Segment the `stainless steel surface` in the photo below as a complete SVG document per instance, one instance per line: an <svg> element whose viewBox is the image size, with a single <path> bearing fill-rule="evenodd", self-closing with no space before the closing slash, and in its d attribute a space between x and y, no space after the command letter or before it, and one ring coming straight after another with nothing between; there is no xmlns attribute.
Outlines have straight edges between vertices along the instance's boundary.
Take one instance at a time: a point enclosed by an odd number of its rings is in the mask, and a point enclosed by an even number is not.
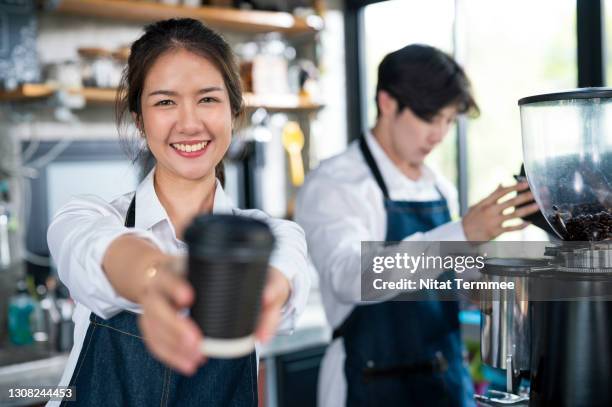
<svg viewBox="0 0 612 407"><path fill-rule="evenodd" d="M481 323L481 350L483 363L496 368L506 369L509 354L514 362L515 370L529 370L529 345L528 341L529 335L527 291L526 278L514 294L510 289L502 291L498 300L485 296L481 301L482 318ZM509 277L488 277L488 281L503 281Z"/></svg>
<svg viewBox="0 0 612 407"><path fill-rule="evenodd" d="M277 372L276 359L272 356L264 358L266 363L265 370L266 391L265 392L265 405L268 407L278 407L278 395L277 376Z"/></svg>
<svg viewBox="0 0 612 407"><path fill-rule="evenodd" d="M74 323L72 320L72 315L74 311L74 304L72 300L64 299L58 299L58 306L60 314L59 330L58 335L58 350L61 352L65 352L70 351L73 345L74 331Z"/></svg>
<svg viewBox="0 0 612 407"><path fill-rule="evenodd" d="M484 272L486 281L505 282L514 282L515 290L484 291L481 296L481 354L483 363L496 368L506 369L511 361L512 370L516 373L522 370L529 370L530 357L529 350L530 339L529 310L528 302L529 298L528 272L531 267L545 264L543 260L527 259L491 259L486 262Z"/></svg>
<svg viewBox="0 0 612 407"><path fill-rule="evenodd" d="M585 272L612 273L612 242L607 241L590 244L585 247L571 247L567 249L563 249L559 250L558 256L563 271L572 272Z"/></svg>
<svg viewBox="0 0 612 407"><path fill-rule="evenodd" d="M501 405L511 405L513 406L524 405L529 399L527 395L518 395L510 393L494 390L489 390L486 395L475 395L475 399L482 402L491 403Z"/></svg>

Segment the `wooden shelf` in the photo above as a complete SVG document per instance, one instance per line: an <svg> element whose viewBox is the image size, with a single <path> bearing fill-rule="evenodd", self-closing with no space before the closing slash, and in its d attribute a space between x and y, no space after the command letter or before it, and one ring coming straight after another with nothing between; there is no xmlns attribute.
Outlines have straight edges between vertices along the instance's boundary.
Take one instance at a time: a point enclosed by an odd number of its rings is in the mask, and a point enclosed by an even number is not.
<svg viewBox="0 0 612 407"><path fill-rule="evenodd" d="M21 101L36 100L52 96L58 89L57 87L47 84L23 84L16 89L8 92L0 91L0 101ZM72 89L67 89L69 93L83 95L87 103L114 103L115 99L116 91L115 89L81 88L70 88Z"/></svg>
<svg viewBox="0 0 612 407"><path fill-rule="evenodd" d="M294 95L261 95L246 93L243 96L244 101L247 109L255 109L261 107L271 111L316 111L322 109L324 105L311 101L310 98Z"/></svg>
<svg viewBox="0 0 612 407"><path fill-rule="evenodd" d="M0 101L21 101L38 99L48 97L52 95L54 91L53 87L43 84L23 84L16 89L11 91L0 91Z"/></svg>
<svg viewBox="0 0 612 407"><path fill-rule="evenodd" d="M57 12L74 15L88 16L146 23L169 18L183 18L187 17L197 19L215 28L240 32L250 32L259 33L276 31L291 34L315 33L323 28L323 20L317 16L302 18L294 17L291 13L248 10L201 6L197 8L182 6L174 6L156 3L138 2L123 0L62 0L56 8Z"/></svg>
<svg viewBox="0 0 612 407"><path fill-rule="evenodd" d="M81 89L73 89L68 91L74 94L79 94L83 96L88 104L92 103L97 104L115 104L117 90L112 88L108 89L102 88L83 88Z"/></svg>
<svg viewBox="0 0 612 407"><path fill-rule="evenodd" d="M322 104L314 103L307 98L294 95L259 95L244 93L244 100L247 109L255 109L261 107L271 111L315 111L323 108ZM0 91L0 101L18 101L35 100L51 96L58 88L47 84L24 84L15 90L8 92L4 92ZM87 104L111 104L115 103L116 93L116 89L92 88L72 88L67 91L73 94L83 95Z"/></svg>

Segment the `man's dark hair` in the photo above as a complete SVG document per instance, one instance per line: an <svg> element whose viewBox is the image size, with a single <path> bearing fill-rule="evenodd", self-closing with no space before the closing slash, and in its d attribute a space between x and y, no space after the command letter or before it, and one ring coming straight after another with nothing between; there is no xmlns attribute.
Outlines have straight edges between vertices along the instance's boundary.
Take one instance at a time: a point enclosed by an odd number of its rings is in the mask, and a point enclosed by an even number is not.
<svg viewBox="0 0 612 407"><path fill-rule="evenodd" d="M385 91L398 102L398 114L407 106L415 115L428 122L442 109L451 105L455 105L460 113L468 113L476 117L480 112L472 94L470 82L463 70L453 58L436 48L426 45L412 44L386 55L378 67L378 80L376 94L381 90ZM376 95L376 102L379 116L380 109Z"/></svg>

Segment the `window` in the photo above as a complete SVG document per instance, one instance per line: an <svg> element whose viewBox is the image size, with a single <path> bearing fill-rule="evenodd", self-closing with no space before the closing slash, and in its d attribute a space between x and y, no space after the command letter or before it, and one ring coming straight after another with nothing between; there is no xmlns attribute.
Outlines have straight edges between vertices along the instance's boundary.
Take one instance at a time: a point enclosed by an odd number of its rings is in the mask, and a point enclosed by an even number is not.
<svg viewBox="0 0 612 407"><path fill-rule="evenodd" d="M612 0L604 0L602 6L602 13L604 21L604 45L603 47L605 51L604 60L604 64L605 82L606 86L612 86Z"/></svg>
<svg viewBox="0 0 612 407"><path fill-rule="evenodd" d="M432 0L424 2L419 2L400 0L391 0L366 6L364 12L364 20L366 95L368 110L368 123L371 127L376 119L375 90L377 79L377 67L384 56L389 53L412 43L420 43L434 46L450 54L453 54L453 25L455 13L455 0ZM428 164L438 169L449 179L457 184L456 141L456 133L452 128L443 142L428 158Z"/></svg>
<svg viewBox="0 0 612 407"><path fill-rule="evenodd" d="M411 43L426 43L454 55L465 69L472 82L476 99L481 109L481 116L475 120L469 120L467 130L467 179L469 205L474 204L494 190L499 183L510 184L513 180L512 174L518 174L522 160L522 145L518 99L535 94L575 88L577 83L576 39L576 0L506 0L493 2L489 0L434 0L426 2L414 2L391 0L365 6L363 10L364 16L365 82L369 124L375 120L374 88L376 83L376 69L384 54ZM429 164L440 169L445 176L458 185L457 139L456 132L451 131L443 143L428 159Z"/></svg>
<svg viewBox="0 0 612 407"><path fill-rule="evenodd" d="M485 0L459 0L458 16L461 28L459 44L465 56L463 64L472 81L476 97L481 109L481 117L468 123L468 145L469 202L473 203L487 195L501 182L508 183L513 181L512 174L518 174L522 160L522 146L518 98L536 94L574 88L577 82L575 0L540 0L536 2L525 0L510 0L493 2Z"/></svg>

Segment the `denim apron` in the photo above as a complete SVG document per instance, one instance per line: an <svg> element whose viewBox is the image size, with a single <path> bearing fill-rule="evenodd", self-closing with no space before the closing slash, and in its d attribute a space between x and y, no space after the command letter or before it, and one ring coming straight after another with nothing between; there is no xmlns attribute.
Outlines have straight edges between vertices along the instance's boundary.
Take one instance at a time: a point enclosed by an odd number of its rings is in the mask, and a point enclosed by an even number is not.
<svg viewBox="0 0 612 407"><path fill-rule="evenodd" d="M334 338L343 337L346 356L344 370L347 383L346 406L427 406L462 406L473 405L473 392L470 377L464 366L462 354L463 349L458 318L459 307L457 301L438 301L435 290L425 293L428 299L417 301L390 301L356 306L339 328L334 331ZM360 141L361 151L383 194L387 218L387 230L386 241L400 241L409 235L419 232L426 232L451 220L446 200L442 198L434 201L392 201L380 172L363 137ZM452 273L444 273L441 279L453 278Z"/></svg>
<svg viewBox="0 0 612 407"><path fill-rule="evenodd" d="M90 322L70 385L76 387L76 402L63 402L62 406L80 405L89 407L104 406L129 406L140 407L163 406L223 406L258 406L256 360L255 352L243 357L234 359L219 359L211 358L191 377L181 375L154 359L146 348L137 324L138 315L128 311L124 311L109 319L105 320L91 312ZM125 227L135 227L135 197L130 204L125 223Z"/></svg>

